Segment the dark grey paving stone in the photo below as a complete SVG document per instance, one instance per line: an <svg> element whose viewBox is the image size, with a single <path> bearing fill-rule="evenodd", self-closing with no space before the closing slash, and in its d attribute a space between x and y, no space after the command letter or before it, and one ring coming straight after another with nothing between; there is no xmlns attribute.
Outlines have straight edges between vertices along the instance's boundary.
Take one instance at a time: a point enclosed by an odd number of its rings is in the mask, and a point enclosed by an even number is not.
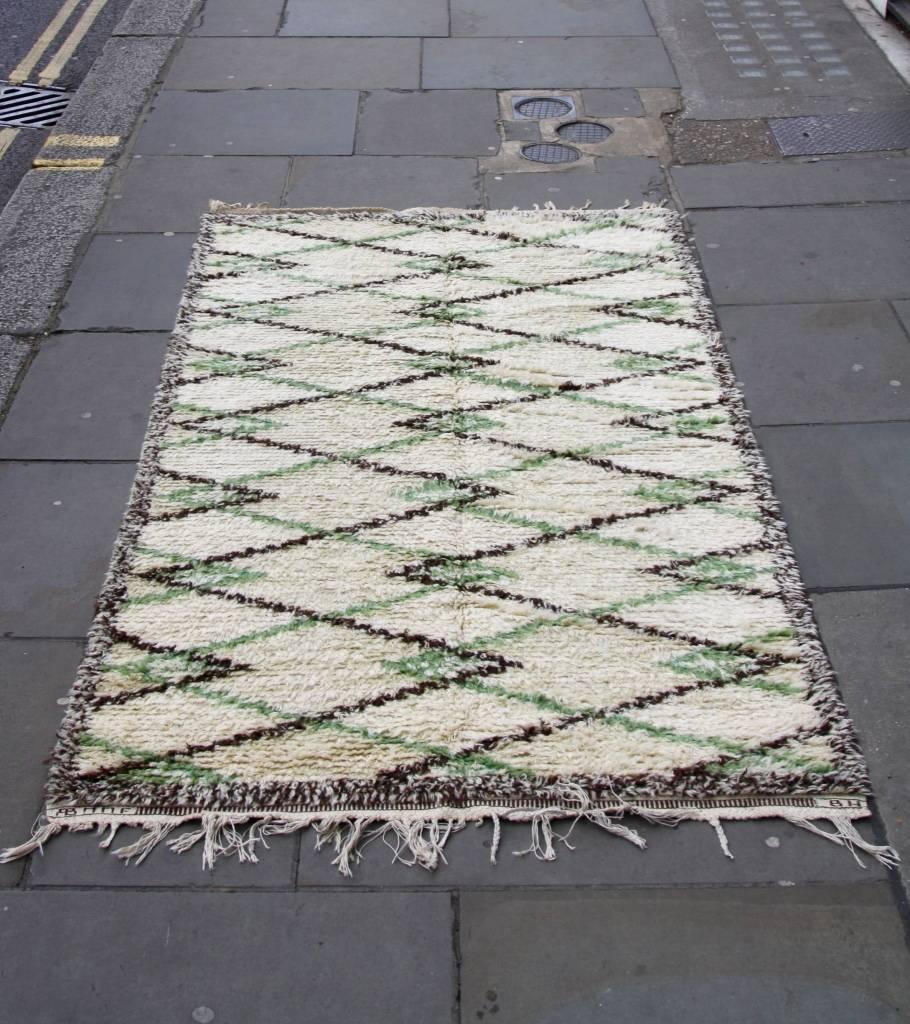
<svg viewBox="0 0 910 1024"><path fill-rule="evenodd" d="M643 0L612 0L608 3L573 0L452 0L452 35L476 37L515 36L623 36L654 35L654 29Z"/></svg>
<svg viewBox="0 0 910 1024"><path fill-rule="evenodd" d="M905 885L910 887L910 818L907 811L906 795L910 786L910 772L906 757L906 740L910 719L910 690L907 685L907 666L910 662L910 589L843 592L815 595L813 603L823 639L838 677L838 682L857 730L869 768L877 806L883 817L889 840L903 857L901 868Z"/></svg>
<svg viewBox="0 0 910 1024"><path fill-rule="evenodd" d="M484 174L484 188L488 207L492 209L507 209L512 207L531 208L535 204L552 202L558 207L582 206L589 202L594 208L614 208L628 201L637 206L642 200L657 201L666 197L666 190L659 162L656 158L633 157L616 157L599 159L596 174L585 171L572 171Z"/></svg>
<svg viewBox="0 0 910 1024"><path fill-rule="evenodd" d="M901 925L887 883L835 887L737 888L637 892L465 893L460 898L461 1000L463 1021L494 1021L498 1024L591 1024L595 1022L672 1021L684 1024L768 1024L769 1020L793 1024L900 1024L910 1003L910 974Z"/></svg>
<svg viewBox="0 0 910 1024"><path fill-rule="evenodd" d="M198 229L200 217L208 210L209 200L216 199L230 203L279 205L290 164L288 158L268 157L147 156L133 159L117 184L103 223L103 230L114 232L142 232L159 231L192 232Z"/></svg>
<svg viewBox="0 0 910 1024"><path fill-rule="evenodd" d="M0 946L0 1017L43 1024L96 1024L101 1021L123 1024L171 1024L190 1020L234 1024L312 1022L323 1024L425 1024L452 1020L455 972L449 896L442 894L336 894L135 892L41 892L11 892L4 897Z"/></svg>
<svg viewBox="0 0 910 1024"><path fill-rule="evenodd" d="M732 304L842 301L908 297L910 280L905 270L910 263L910 204L885 204L870 207L731 210L695 212L690 217L713 299L719 303Z"/></svg>
<svg viewBox="0 0 910 1024"><path fill-rule="evenodd" d="M143 834L139 829L122 828L117 833L109 849L100 848L98 834L63 833L57 836L45 846L43 854L30 856L27 877L28 886L128 887L235 888L273 888L290 889L294 887L299 843L298 835L270 837L268 850L260 850L258 863L242 863L235 857L218 859L210 870L203 868L201 844L179 855L160 843L141 863L126 863L111 852L136 840ZM192 825L175 831L170 838L194 829Z"/></svg>
<svg viewBox="0 0 910 1024"><path fill-rule="evenodd" d="M83 647L79 641L0 640L0 791L0 848L18 845L27 839L41 807L47 768L45 760L54 746L56 730L65 710L56 702L65 696L75 677ZM26 865L23 861L0 865L0 886L16 885Z"/></svg>
<svg viewBox="0 0 910 1024"><path fill-rule="evenodd" d="M637 87L674 87L677 81L662 43L655 37L596 38L534 38L514 37L524 26L516 28L512 38L429 39L424 43L422 87L430 89L465 88L538 88L569 86L574 88Z"/></svg>
<svg viewBox="0 0 910 1024"><path fill-rule="evenodd" d="M767 456L805 583L809 588L866 587L910 584L910 422L758 428L758 438Z"/></svg>
<svg viewBox="0 0 910 1024"><path fill-rule="evenodd" d="M582 104L586 113L590 115L639 116L645 112L638 94L633 89L590 89L582 91Z"/></svg>
<svg viewBox="0 0 910 1024"><path fill-rule="evenodd" d="M673 163L677 165L747 162L755 164L765 161L779 159L780 154L765 120L755 119L694 120L676 117L672 120L670 129L672 146Z"/></svg>
<svg viewBox="0 0 910 1024"><path fill-rule="evenodd" d="M95 600L102 584L135 471L134 464L126 463L8 462L0 464L0 534L7 541L0 550L0 578L5 582L0 591L0 635L31 637L83 637L91 623Z"/></svg>
<svg viewBox="0 0 910 1024"><path fill-rule="evenodd" d="M272 36L278 32L285 0L258 0L253 5L246 0L206 0L194 22L190 35L201 36Z"/></svg>
<svg viewBox="0 0 910 1024"><path fill-rule="evenodd" d="M138 235L99 235L92 240L67 293L59 324L65 330L103 329L172 330L185 281L194 237L190 235Z"/></svg>
<svg viewBox="0 0 910 1024"><path fill-rule="evenodd" d="M144 154L214 154L239 155L347 154L352 152L359 94L348 90L266 90L219 92L161 92L137 140L135 151Z"/></svg>
<svg viewBox="0 0 910 1024"><path fill-rule="evenodd" d="M160 374L166 343L166 335L89 333L59 335L44 339L22 383L0 433L0 459L104 459L135 460L139 457L151 402Z"/></svg>
<svg viewBox="0 0 910 1024"><path fill-rule="evenodd" d="M910 345L889 304L882 302L720 307L719 321L755 425L777 424L824 423L910 419Z"/></svg>
<svg viewBox="0 0 910 1024"><path fill-rule="evenodd" d="M368 93L362 103L357 135L356 152L367 154L412 155L488 156L499 149L500 140L497 128L498 106L495 91L469 90L440 90L427 92L398 92L384 91Z"/></svg>
<svg viewBox="0 0 910 1024"><path fill-rule="evenodd" d="M798 8L790 4L788 14L776 4L757 5L744 0L730 0L719 8L704 4L702 0L649 0L649 9L658 31L667 45L683 87L687 117L706 120L786 116L906 108L908 89L846 5L820 0L800 0ZM786 52L770 48L789 45ZM741 39L720 38L733 34ZM777 33L768 39L768 29Z"/></svg>
<svg viewBox="0 0 910 1024"><path fill-rule="evenodd" d="M294 161L286 202L287 206L377 206L397 209L431 205L471 208L480 206L480 193L475 159L412 156L408 157L357 156L344 158L306 157Z"/></svg>
<svg viewBox="0 0 910 1024"><path fill-rule="evenodd" d="M742 163L677 167L671 173L686 208L700 208L806 205L849 202L910 200L910 159L906 158L829 159L810 163Z"/></svg>
<svg viewBox="0 0 910 1024"><path fill-rule="evenodd" d="M907 301L900 301L893 303L894 308L898 316L910 337L910 300Z"/></svg>
<svg viewBox="0 0 910 1024"><path fill-rule="evenodd" d="M188 38L178 54L165 80L164 88L181 90L294 89L412 89L419 87L420 40L412 38Z"/></svg>
<svg viewBox="0 0 910 1024"><path fill-rule="evenodd" d="M449 19L446 0L338 0L330 5L321 0L288 0L281 36L400 36L447 36Z"/></svg>
<svg viewBox="0 0 910 1024"><path fill-rule="evenodd" d="M725 829L735 860L724 857L713 829L704 823L687 822L673 829L631 819L627 821L648 843L644 851L583 821L572 830L569 841L574 849L557 843L557 860L541 862L532 855L516 856L530 845L529 825L504 823L496 865L490 862L492 825L470 826L452 836L445 847L446 862L432 872L395 861L393 852L380 841L369 844L351 879L343 877L331 863L334 856L327 848L316 852L312 835L302 832L298 881L299 887L389 887L454 888L521 886L531 887L776 884L787 885L809 882L860 882L886 877L887 870L867 858L867 870L863 870L844 849L779 820L727 823ZM859 826L871 842L880 842L868 822ZM562 833L568 833L571 822L555 826Z"/></svg>

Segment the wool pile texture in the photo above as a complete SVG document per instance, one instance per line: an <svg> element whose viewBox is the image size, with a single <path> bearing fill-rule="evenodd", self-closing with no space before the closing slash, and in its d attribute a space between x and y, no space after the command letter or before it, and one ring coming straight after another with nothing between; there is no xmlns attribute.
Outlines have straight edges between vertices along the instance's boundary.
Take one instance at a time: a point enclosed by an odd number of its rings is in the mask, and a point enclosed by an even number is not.
<svg viewBox="0 0 910 1024"><path fill-rule="evenodd" d="M313 825L347 871L363 840L380 835L413 862L433 867L448 833L470 821L529 820L534 853L552 855L552 821L582 817L643 846L623 814L666 822L730 819L779 815L843 843L869 849L850 822L867 814L865 770L806 602L781 520L678 219L663 209L605 211L326 211L222 210L205 218L125 525L51 769L47 824L29 849L60 829L139 823L147 833L121 854L141 856L180 822L198 825L169 842L253 859L258 841L272 833Z"/></svg>

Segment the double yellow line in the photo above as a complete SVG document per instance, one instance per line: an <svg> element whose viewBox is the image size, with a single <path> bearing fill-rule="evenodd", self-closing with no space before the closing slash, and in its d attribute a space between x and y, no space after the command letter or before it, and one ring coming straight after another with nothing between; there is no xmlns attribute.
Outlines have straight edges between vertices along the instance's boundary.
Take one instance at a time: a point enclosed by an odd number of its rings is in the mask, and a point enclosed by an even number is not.
<svg viewBox="0 0 910 1024"><path fill-rule="evenodd" d="M91 0L83 12L39 74L38 85L47 87L55 83L102 10L109 0ZM45 55L83 0L64 0L57 12L37 39L26 55L12 71L7 79L12 83L20 84L26 81ZM0 159L21 131L16 128L2 128L0 132Z"/></svg>

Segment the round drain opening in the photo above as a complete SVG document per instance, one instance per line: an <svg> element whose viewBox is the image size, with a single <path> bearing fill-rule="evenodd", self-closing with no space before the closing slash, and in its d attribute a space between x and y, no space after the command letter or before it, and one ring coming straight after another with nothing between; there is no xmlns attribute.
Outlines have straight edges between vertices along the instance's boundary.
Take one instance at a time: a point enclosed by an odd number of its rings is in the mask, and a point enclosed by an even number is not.
<svg viewBox="0 0 910 1024"><path fill-rule="evenodd" d="M595 122L584 122L579 121L567 123L559 127L558 134L561 138L580 144L588 144L602 142L612 134L612 129L602 124Z"/></svg>
<svg viewBox="0 0 910 1024"><path fill-rule="evenodd" d="M554 143L539 143L522 146L521 153L524 158L535 162L550 163L576 162L582 154L572 147Z"/></svg>
<svg viewBox="0 0 910 1024"><path fill-rule="evenodd" d="M515 107L516 111L524 117L538 119L563 117L572 112L572 107L569 102L555 97L532 97L519 102Z"/></svg>

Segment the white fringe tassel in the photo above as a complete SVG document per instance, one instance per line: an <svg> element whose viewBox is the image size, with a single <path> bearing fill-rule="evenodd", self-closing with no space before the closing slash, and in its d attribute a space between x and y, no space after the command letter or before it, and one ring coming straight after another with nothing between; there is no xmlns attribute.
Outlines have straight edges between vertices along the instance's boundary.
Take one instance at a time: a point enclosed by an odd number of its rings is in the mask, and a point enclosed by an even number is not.
<svg viewBox="0 0 910 1024"><path fill-rule="evenodd" d="M55 818L36 825L32 836L26 843L0 852L0 863L7 863L43 850L44 843L63 830L80 831L96 828L102 833L101 848L109 848L120 826L143 828L140 838L112 851L119 859L140 864L162 841L175 853L184 853L201 843L203 868L210 869L218 858L235 856L243 863L257 863L259 846L269 849L268 838L310 827L316 834L316 850L328 845L334 849L333 863L343 875L350 878L369 844L379 838L392 852L392 861L433 870L446 861L445 847L450 837L470 823L492 822L491 863L496 864L502 836L502 822L524 822L530 826L530 845L513 853L517 856L533 855L537 860L554 861L559 843L571 850L570 835L582 819L644 850L646 839L622 821L624 814L633 814L650 823L674 827L684 820L701 820L713 828L724 856L734 858L722 822L776 817L847 848L860 866L867 867L859 853L863 853L890 869L900 863L898 853L891 847L867 842L855 827L854 818L866 816L869 811L850 813L832 807L814 808L772 806L721 810L703 807L665 809L625 805L610 809L594 809L581 789L566 789L563 803L539 810L484 807L458 812L403 811L398 818L352 813L250 815L240 813L204 812L197 817L124 815L101 812ZM197 828L168 839L176 827L195 821ZM569 822L565 832L553 828L556 821Z"/></svg>

